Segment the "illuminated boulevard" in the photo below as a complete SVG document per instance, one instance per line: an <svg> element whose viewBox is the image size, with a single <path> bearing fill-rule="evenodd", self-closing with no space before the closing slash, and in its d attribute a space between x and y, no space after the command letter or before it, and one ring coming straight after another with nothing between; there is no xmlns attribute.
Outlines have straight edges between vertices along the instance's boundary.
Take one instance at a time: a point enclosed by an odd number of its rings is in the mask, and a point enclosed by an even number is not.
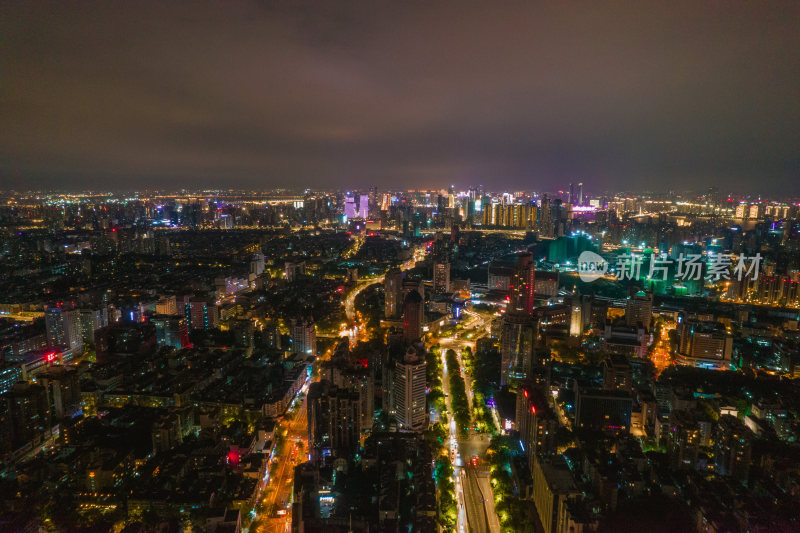
<svg viewBox="0 0 800 533"><path fill-rule="evenodd" d="M459 371L464 379L467 397L470 407L473 401L472 378L464 370L464 363L462 358L467 353L462 350L468 346L474 351L476 338L485 335L491 317L484 317L475 313L467 313L470 318L464 325L465 332L474 327L478 335L469 339L458 337L432 338L430 342L441 346L442 371L442 388L445 395L446 407L449 417L449 447L455 475L455 495L458 506L457 528L459 532L487 532L496 533L500 531L500 525L494 504L494 496L485 459L485 454L491 440L488 434L478 432L470 409L471 422L466 438L460 438L453 414L450 394L449 371ZM452 348L456 353L460 365L459 369L448 369L445 353Z"/></svg>
<svg viewBox="0 0 800 533"><path fill-rule="evenodd" d="M291 531L291 506L293 493L294 467L304 461L308 448L307 435L307 396L309 382L298 394L290 407L275 427L276 445L270 463L256 507L253 512L254 525L249 530L258 533L275 533ZM359 293L371 285L383 282L384 275L359 282L350 292L344 302L346 314L351 324L356 321L355 300ZM402 271L413 268L416 262L424 258L426 246L422 245L414 249L411 259L401 265ZM318 381L316 370L318 363L330 356L330 350L314 360L314 370L311 381ZM339 334L346 335L354 332L345 326ZM366 326L355 323L355 331Z"/></svg>

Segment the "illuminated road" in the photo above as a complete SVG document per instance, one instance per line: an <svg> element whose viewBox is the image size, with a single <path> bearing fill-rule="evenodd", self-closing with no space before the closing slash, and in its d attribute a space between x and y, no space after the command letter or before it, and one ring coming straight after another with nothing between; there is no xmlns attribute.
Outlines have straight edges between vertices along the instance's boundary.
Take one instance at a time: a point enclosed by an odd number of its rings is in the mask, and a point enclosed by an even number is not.
<svg viewBox="0 0 800 533"><path fill-rule="evenodd" d="M459 533L465 533L468 531L463 486L463 477L462 473L463 465L460 452L456 422L452 415L453 411L451 403L447 364L445 356L445 350L441 350L442 368L442 389L445 396L446 410L450 414L448 427L450 455L454 470L454 475L455 497L458 509L456 526Z"/></svg>
<svg viewBox="0 0 800 533"><path fill-rule="evenodd" d="M303 461L307 452L307 390L304 390L296 403L294 410L286 415L281 426L286 433L280 454L276 455L274 460L277 467L274 477L270 480L268 488L263 493L261 503L266 514L261 524L255 531L262 533L282 533L291 530L291 508L294 474L294 467Z"/></svg>
<svg viewBox="0 0 800 533"><path fill-rule="evenodd" d="M250 531L261 533L283 533L291 530L291 506L293 493L294 467L306 460L308 451L307 432L307 394L310 383L319 380L318 372L314 371L311 379L298 393L290 408L276 427L275 435L283 434L283 442L278 453L274 457L272 461L277 466L273 476L266 479L266 486L260 494L254 520L259 522ZM315 365L330 358L332 348L316 358Z"/></svg>
<svg viewBox="0 0 800 533"><path fill-rule="evenodd" d="M446 397L446 408L450 415L449 430L451 457L455 458L454 463L456 498L458 505L458 531L500 533L500 524L494 505L493 490L489 482L489 472L485 469L485 453L490 443L489 435L474 431L475 423L470 409L471 424L467 439L459 439L450 399L448 371L458 369L448 369L445 356L447 349L453 349L456 353L461 369L464 367L462 350L469 345L474 352L475 346L474 340L487 333L487 324L493 318L470 312L470 320L464 324L466 329L477 328L478 334L470 339L459 337L451 337L431 340L440 342L442 363L442 387ZM471 407L473 399L472 377L462 371L467 397ZM469 464L476 458L476 465Z"/></svg>
<svg viewBox="0 0 800 533"><path fill-rule="evenodd" d="M380 274L380 276L359 282L351 291L345 299L345 309L348 320L352 323L356 319L355 306L355 300L359 293L369 286L374 284L383 283L385 276ZM400 268L404 271L415 267L417 261L424 259L426 246L421 245L414 249L411 259L402 264Z"/></svg>
<svg viewBox="0 0 800 533"><path fill-rule="evenodd" d="M655 340L655 345L651 354L651 360L655 368L655 375L658 376L666 369L673 364L673 357L670 352L669 339L669 331L675 328L675 323L671 322L664 325L660 330L659 338Z"/></svg>

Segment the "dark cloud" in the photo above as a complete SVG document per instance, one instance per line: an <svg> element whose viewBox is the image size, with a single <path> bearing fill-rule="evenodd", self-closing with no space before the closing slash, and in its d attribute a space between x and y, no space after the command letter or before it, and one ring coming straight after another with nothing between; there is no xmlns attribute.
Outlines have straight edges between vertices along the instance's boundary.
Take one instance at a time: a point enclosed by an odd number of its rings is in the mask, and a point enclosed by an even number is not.
<svg viewBox="0 0 800 533"><path fill-rule="evenodd" d="M255 2L197 3L2 3L0 16L0 186L133 188L225 185L250 187L367 185L428 186L481 183L502 188L547 188L580 178L594 189L684 187L710 184L738 190L797 192L800 169L800 5L796 2L691 2L649 3L490 3L322 2L315 4Z"/></svg>

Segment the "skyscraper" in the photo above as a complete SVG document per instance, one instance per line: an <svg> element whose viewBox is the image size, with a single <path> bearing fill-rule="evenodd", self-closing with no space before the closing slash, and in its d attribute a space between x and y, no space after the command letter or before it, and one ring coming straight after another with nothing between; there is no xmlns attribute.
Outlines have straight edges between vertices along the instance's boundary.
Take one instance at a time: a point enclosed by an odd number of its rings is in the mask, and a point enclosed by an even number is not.
<svg viewBox="0 0 800 533"><path fill-rule="evenodd" d="M639 291L628 295L626 302L626 310L625 315L626 325L631 326L635 326L640 323L645 329L649 331L652 318L652 314L653 298L652 293L647 293Z"/></svg>
<svg viewBox="0 0 800 533"><path fill-rule="evenodd" d="M532 253L524 253L518 255L516 263L513 268L509 286L510 297L508 307L508 311L518 311L530 314L533 312L534 304L535 282L535 268L533 262Z"/></svg>
<svg viewBox="0 0 800 533"><path fill-rule="evenodd" d="M45 312L45 319L48 344L51 346L63 346L76 352L82 352L83 348L83 339L80 324L80 314L78 310L65 308L57 306L55 307L48 307Z"/></svg>
<svg viewBox="0 0 800 533"><path fill-rule="evenodd" d="M434 262L433 269L433 290L434 294L442 294L450 292L450 262L446 259L438 259Z"/></svg>
<svg viewBox="0 0 800 533"><path fill-rule="evenodd" d="M80 323L82 340L84 344L93 344L95 331L107 325L104 319L104 313L98 309L80 309Z"/></svg>
<svg viewBox="0 0 800 533"><path fill-rule="evenodd" d="M189 344L187 323L185 317L178 315L156 315L151 318L150 322L155 326L156 342L158 346L171 346L177 349L187 346Z"/></svg>
<svg viewBox="0 0 800 533"><path fill-rule="evenodd" d="M410 342L417 340L422 336L423 303L422 298L417 290L412 289L406 296L403 305L403 337L405 341Z"/></svg>
<svg viewBox="0 0 800 533"><path fill-rule="evenodd" d="M308 435L311 457L314 462L325 462L328 457L346 457L355 452L359 443L360 435L360 425L359 396L356 392L344 389L340 389L327 380L323 380L312 384L309 390L307 403L308 419Z"/></svg>
<svg viewBox="0 0 800 533"><path fill-rule="evenodd" d="M365 194L361 194L359 198L359 202L358 217L366 220L369 216L369 195Z"/></svg>
<svg viewBox="0 0 800 533"><path fill-rule="evenodd" d="M309 318L301 318L291 320L291 336L293 344L293 350L298 353L310 355L316 355L316 328L313 319Z"/></svg>
<svg viewBox="0 0 800 533"><path fill-rule="evenodd" d="M511 381L526 377L533 363L534 351L536 336L536 324L531 316L524 313L511 311L506 313L503 322L500 341L501 363L501 387L505 386Z"/></svg>
<svg viewBox="0 0 800 533"><path fill-rule="evenodd" d="M345 218L350 219L357 218L358 211L356 205L356 199L350 195L345 198Z"/></svg>
<svg viewBox="0 0 800 533"><path fill-rule="evenodd" d="M395 419L399 428L408 430L421 431L426 428L428 419L426 403L426 361L418 356L414 348L409 348L402 361L398 361L395 366L393 383L394 387L394 403Z"/></svg>
<svg viewBox="0 0 800 533"><path fill-rule="evenodd" d="M387 272L384 278L385 308L385 318L395 318L400 316L403 299L403 274L400 269L394 268Z"/></svg>

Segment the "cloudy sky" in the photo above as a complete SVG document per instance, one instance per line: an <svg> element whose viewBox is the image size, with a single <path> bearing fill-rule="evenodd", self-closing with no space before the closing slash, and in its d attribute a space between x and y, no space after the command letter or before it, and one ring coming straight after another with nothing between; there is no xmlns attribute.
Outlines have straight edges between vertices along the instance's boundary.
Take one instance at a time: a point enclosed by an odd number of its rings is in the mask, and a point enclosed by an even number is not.
<svg viewBox="0 0 800 533"><path fill-rule="evenodd" d="M714 185L733 191L800 193L800 2L383 2L260 2L59 2L4 2L0 4L0 188L19 187L130 189L195 186L236 187L438 186L483 184L493 189L551 189L582 180L588 190L698 188Z"/></svg>

